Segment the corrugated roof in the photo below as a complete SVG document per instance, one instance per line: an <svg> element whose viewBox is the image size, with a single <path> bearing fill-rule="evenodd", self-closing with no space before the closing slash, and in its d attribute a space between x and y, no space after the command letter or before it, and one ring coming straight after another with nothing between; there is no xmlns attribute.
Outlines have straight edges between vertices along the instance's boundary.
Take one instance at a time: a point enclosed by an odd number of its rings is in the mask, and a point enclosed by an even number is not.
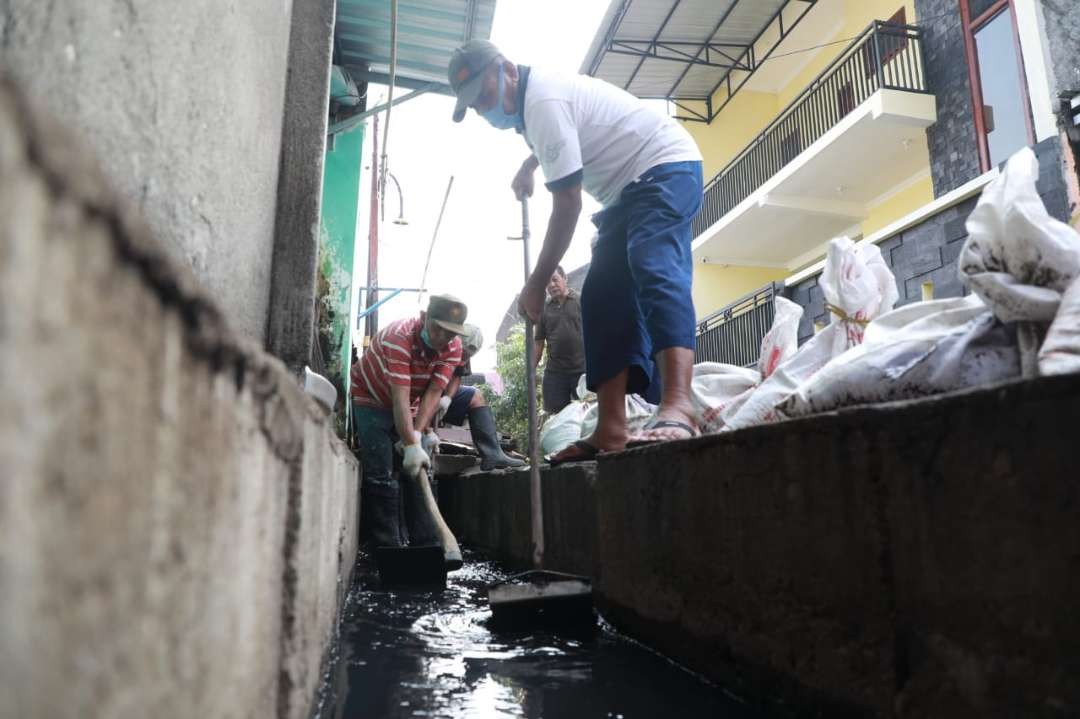
<svg viewBox="0 0 1080 719"><path fill-rule="evenodd" d="M399 0L398 16L396 85L408 88L426 87L433 83L441 85L434 90L449 93L446 83L446 70L452 51L470 38L488 39L490 35L496 0ZM334 54L335 64L344 66L355 80L386 83L389 75L391 10L389 0L338 0L336 17Z"/></svg>
<svg viewBox="0 0 1080 719"><path fill-rule="evenodd" d="M580 71L612 83L640 97L680 100L703 100L711 96L734 67L752 68L742 56L790 0L613 0Z"/></svg>

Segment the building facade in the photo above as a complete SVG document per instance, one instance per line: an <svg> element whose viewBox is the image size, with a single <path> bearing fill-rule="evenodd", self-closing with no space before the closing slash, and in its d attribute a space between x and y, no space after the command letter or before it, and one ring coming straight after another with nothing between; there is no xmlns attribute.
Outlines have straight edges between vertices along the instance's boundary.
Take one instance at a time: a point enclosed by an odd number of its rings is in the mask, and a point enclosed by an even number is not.
<svg viewBox="0 0 1080 719"><path fill-rule="evenodd" d="M755 361L758 343L770 324L773 298L778 291L805 306L800 341L829 321L817 282L828 241L840 235L878 244L896 276L902 303L963 293L954 264L965 237L964 223L981 190L1013 152L1031 145L1040 159L1039 191L1052 215L1068 222L1077 213L1076 145L1068 142L1062 98L1079 95L1080 4L1034 0L728 0L709 4L688 0L633 0L612 5L581 69L641 96L665 99L702 149L707 180L702 211L694 225L694 300L699 322L699 358L745 364Z"/></svg>

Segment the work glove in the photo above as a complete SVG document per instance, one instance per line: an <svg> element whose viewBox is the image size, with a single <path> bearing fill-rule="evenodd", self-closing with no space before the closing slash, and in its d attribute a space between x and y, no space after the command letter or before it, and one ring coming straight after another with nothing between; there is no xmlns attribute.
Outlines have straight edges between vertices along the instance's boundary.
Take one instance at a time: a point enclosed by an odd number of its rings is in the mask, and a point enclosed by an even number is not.
<svg viewBox="0 0 1080 719"><path fill-rule="evenodd" d="M425 469L430 470L431 462L429 455L425 452L420 443L404 445L404 451L403 468L407 475L413 478L418 477L421 469Z"/></svg>
<svg viewBox="0 0 1080 719"><path fill-rule="evenodd" d="M434 456L439 444L440 440L439 436L432 430L428 430L422 435L421 442L421 446L424 451L430 458Z"/></svg>
<svg viewBox="0 0 1080 719"><path fill-rule="evenodd" d="M436 414L435 425L441 424L442 420L449 408L451 403L451 397L444 395L440 398Z"/></svg>

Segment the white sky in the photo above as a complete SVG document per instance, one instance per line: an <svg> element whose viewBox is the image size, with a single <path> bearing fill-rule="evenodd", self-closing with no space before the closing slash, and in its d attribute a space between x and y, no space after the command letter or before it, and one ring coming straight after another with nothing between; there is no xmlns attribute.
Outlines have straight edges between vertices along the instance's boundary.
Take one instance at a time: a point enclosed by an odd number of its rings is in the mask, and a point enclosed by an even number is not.
<svg viewBox="0 0 1080 719"><path fill-rule="evenodd" d="M401 183L408 226L392 225L398 211L398 198L392 182L387 183L386 220L379 225L379 287L419 287L428 248L449 178L455 178L432 257L426 285L431 292L450 292L469 305L469 321L481 327L486 346L472 364L477 372L495 367L494 338L506 308L524 283L522 244L505 238L521 235L520 207L509 188L512 177L529 152L522 138L512 130L498 131L470 111L459 125L450 120L454 101L448 96L424 95L392 108L389 139L389 169ZM607 7L607 0L498 0L491 38L512 61L576 74ZM354 269L353 318L361 294L356 288L366 285L371 147L369 122L365 143ZM585 195L582 216L563 265L569 271L588 262L593 227L589 218L600 206ZM529 203L532 238L530 245L533 262L539 252L551 210L551 195L543 186L542 171L536 171L537 189ZM417 315L419 309L415 293L401 294L378 309L380 328L394 320ZM386 87L372 85L369 89L369 107L385 101ZM399 88L394 95L408 92Z"/></svg>

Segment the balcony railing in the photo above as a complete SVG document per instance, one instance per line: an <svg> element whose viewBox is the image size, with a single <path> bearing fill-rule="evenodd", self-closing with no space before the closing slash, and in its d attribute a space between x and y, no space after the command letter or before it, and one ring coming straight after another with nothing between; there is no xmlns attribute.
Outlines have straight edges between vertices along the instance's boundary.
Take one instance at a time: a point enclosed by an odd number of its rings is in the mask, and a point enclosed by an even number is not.
<svg viewBox="0 0 1080 719"><path fill-rule="evenodd" d="M698 236L758 189L809 146L824 135L843 118L882 88L924 94L928 93L922 51L922 30L915 26L874 21L761 133L734 159L705 185L703 206L693 223L694 237Z"/></svg>
<svg viewBox="0 0 1080 719"><path fill-rule="evenodd" d="M761 341L771 327L775 312L773 298L783 290L783 283L773 283L745 296L698 322L695 353L695 363L706 361L719 362L746 367L754 367L759 359Z"/></svg>

